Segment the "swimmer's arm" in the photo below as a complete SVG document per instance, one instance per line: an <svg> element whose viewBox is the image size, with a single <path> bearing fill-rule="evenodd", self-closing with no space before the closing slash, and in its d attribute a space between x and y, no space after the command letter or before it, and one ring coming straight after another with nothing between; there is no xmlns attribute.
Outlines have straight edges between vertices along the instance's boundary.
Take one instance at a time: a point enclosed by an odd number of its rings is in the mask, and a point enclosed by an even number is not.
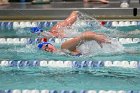
<svg viewBox="0 0 140 93"><path fill-rule="evenodd" d="M66 37L63 30L60 29L67 26L71 26L77 19L78 13L78 11L74 11L69 15L71 16L67 17L64 21L59 22L50 29L51 36L52 35L55 37L59 37L63 38ZM44 34L43 33L43 35L44 35Z"/></svg>
<svg viewBox="0 0 140 93"><path fill-rule="evenodd" d="M71 55L75 56L74 55L80 54L82 53L78 50L77 50L69 51L71 50L62 49L61 51L67 54Z"/></svg>
<svg viewBox="0 0 140 93"><path fill-rule="evenodd" d="M58 30L63 27L70 26L77 20L78 12L79 11L74 11L63 21L59 22L54 26L52 27L50 31L53 32L58 33Z"/></svg>
<svg viewBox="0 0 140 93"><path fill-rule="evenodd" d="M90 32L92 31L89 31L82 33L83 34L79 37L83 40L90 41L90 40L94 40L99 44L101 48L103 47L102 43L109 43L110 45L111 41L110 42L109 38L107 38L104 34L100 33Z"/></svg>

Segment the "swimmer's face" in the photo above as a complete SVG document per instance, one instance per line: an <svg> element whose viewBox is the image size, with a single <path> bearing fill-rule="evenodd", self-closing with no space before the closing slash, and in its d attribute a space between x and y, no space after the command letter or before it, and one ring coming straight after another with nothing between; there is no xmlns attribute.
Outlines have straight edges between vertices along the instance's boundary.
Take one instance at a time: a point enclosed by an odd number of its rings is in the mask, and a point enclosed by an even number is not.
<svg viewBox="0 0 140 93"><path fill-rule="evenodd" d="M49 44L44 44L42 48L44 50L48 52L55 52L56 50L56 49L53 45Z"/></svg>

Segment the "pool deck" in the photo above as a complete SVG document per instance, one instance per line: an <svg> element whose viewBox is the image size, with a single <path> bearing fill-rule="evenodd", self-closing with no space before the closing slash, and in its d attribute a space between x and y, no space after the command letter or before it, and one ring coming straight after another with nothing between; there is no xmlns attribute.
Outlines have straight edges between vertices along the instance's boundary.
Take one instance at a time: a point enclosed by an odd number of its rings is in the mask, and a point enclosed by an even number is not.
<svg viewBox="0 0 140 93"><path fill-rule="evenodd" d="M24 20L43 20L41 19L48 20L56 20L54 19L60 20L66 18L70 13L70 12L74 10L83 12L93 16L97 18L107 19L105 18L114 19L119 18L124 19L122 18L133 19L140 19L140 5L138 1L134 1L130 4L129 8L120 8L120 2L114 1L112 1L108 4L103 4L95 2L85 3L78 1L76 2L52 2L49 4L45 4L33 5L30 3L12 3L8 5L4 5L0 6L0 20L15 20L13 19L19 20L23 19Z"/></svg>

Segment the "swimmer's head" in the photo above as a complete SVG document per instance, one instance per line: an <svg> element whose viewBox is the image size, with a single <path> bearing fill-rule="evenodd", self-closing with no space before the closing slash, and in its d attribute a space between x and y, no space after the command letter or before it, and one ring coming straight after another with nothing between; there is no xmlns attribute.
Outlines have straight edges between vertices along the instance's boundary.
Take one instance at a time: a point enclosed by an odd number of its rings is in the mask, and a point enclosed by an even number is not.
<svg viewBox="0 0 140 93"><path fill-rule="evenodd" d="M40 43L38 44L38 48L48 52L52 52L56 51L56 49L51 43L47 42L42 42L44 43Z"/></svg>
<svg viewBox="0 0 140 93"><path fill-rule="evenodd" d="M43 29L42 29L38 27L32 27L30 31L30 32L34 33L38 33L43 32Z"/></svg>

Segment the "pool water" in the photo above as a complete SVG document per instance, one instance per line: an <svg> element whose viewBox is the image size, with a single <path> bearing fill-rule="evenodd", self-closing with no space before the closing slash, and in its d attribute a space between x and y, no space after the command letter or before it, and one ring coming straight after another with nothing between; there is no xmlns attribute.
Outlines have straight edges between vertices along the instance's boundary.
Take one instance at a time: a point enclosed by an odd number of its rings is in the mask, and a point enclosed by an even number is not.
<svg viewBox="0 0 140 93"><path fill-rule="evenodd" d="M22 68L14 67L0 67L0 89L4 90L9 89L33 89L64 90L96 90L131 90L139 90L140 86L140 69L121 68L115 67L111 68L103 68L105 67L100 68L86 69L59 68L37 67L20 67ZM123 45L126 49L135 51L135 53L124 53L126 52L120 53L110 53L99 55L76 57L77 56L64 55L48 53L45 52L37 49L37 45L35 44L2 44L1 42L0 47L0 60L26 60L30 61L35 60L60 60L64 61L68 60L73 61L84 61L82 60L91 61L89 60L96 61L108 61L106 60L113 61L124 61L122 60L131 61L138 61L139 63L140 57L140 45L139 43L129 44L125 44ZM30 38L34 39L38 36L31 33L27 31L30 29L7 29L5 28L0 30L0 37L7 38L13 38L17 37L20 38L22 37L26 38ZM140 30L139 26L131 26L127 27L116 27L111 29L115 29L121 32L125 32L125 33L134 31L139 30ZM128 37L136 38L140 38L140 35L136 34Z"/></svg>
<svg viewBox="0 0 140 93"><path fill-rule="evenodd" d="M139 69L130 69L114 68L110 68L90 69L63 69L57 68L53 69L49 68L12 68L8 67L10 68L0 68L0 75L1 73L0 82L0 89L6 90L7 89L38 89L43 90L41 89L56 90L78 90L76 91L83 90L107 90L131 90L139 90L140 84L140 73Z"/></svg>

